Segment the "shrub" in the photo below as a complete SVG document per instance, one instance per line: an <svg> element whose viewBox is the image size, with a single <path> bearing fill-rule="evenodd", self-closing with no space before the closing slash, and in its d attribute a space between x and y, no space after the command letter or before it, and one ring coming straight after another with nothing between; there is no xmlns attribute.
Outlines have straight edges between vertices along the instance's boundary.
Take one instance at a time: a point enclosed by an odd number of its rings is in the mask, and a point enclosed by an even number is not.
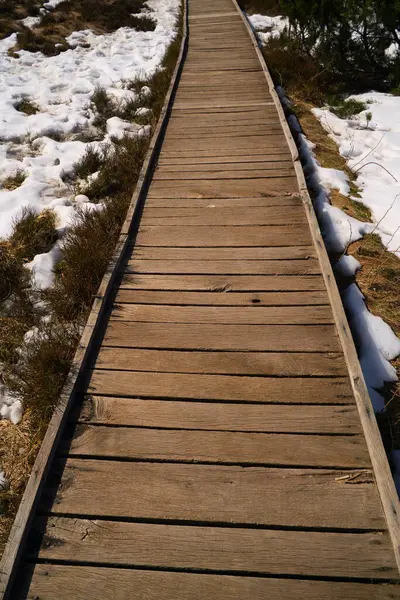
<svg viewBox="0 0 400 600"><path fill-rule="evenodd" d="M36 254L44 253L49 251L57 239L56 222L56 214L51 210L45 210L38 214L33 208L28 206L23 208L21 216L14 223L12 232L9 241L12 246L17 257L23 262L32 260Z"/></svg>

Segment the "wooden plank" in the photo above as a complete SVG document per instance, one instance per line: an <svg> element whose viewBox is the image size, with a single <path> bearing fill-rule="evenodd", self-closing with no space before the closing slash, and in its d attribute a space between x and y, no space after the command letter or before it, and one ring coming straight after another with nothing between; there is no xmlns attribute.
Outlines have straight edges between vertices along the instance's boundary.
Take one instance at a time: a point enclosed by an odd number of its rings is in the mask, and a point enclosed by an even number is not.
<svg viewBox="0 0 400 600"><path fill-rule="evenodd" d="M268 432L273 433L359 434L361 430L356 406L297 405L294 411L292 406L282 405L246 405L245 410L240 404L173 401L143 400L111 397L89 396L86 400L80 414L75 413L74 418L80 421L98 424L140 427L159 427L166 428Z"/></svg>
<svg viewBox="0 0 400 600"><path fill-rule="evenodd" d="M135 589L135 597L150 600L169 600L176 597L179 589L179 600L202 600L207 599L230 600L282 600L286 598L307 598L307 600L364 600L369 597L378 600L393 600L399 591L396 585L373 585L358 583L349 583L318 581L248 577L187 573L177 573L165 571L151 571L136 569L106 568L48 564L44 565L38 564L34 568L30 590L32 598L36 597L42 600L54 600L54 590L57 590L57 600L68 600L74 599L97 600L102 597L117 600L127 600ZM28 564L23 570L29 572Z"/></svg>
<svg viewBox="0 0 400 600"><path fill-rule="evenodd" d="M133 248L133 259L144 260L184 260L182 259L197 261L246 261L263 262L276 260L279 261L308 261L313 264L316 253L314 246L264 247L215 248L209 247L202 248L194 247L187 248L171 247L167 248L153 247L144 247L138 246ZM183 209L157 209L156 210L164 210L180 212Z"/></svg>
<svg viewBox="0 0 400 600"><path fill-rule="evenodd" d="M224 352L204 352L166 351L123 348L110 348L102 346L99 351L95 364L96 369L109 369L185 373L231 374L297 376L343 376L347 375L346 369L342 355L338 353L317 354L307 353L272 353Z"/></svg>
<svg viewBox="0 0 400 600"><path fill-rule="evenodd" d="M253 306L249 307L193 307L135 304L115 304L110 315L110 321L139 322L176 323L242 324L258 324L263 325L292 324L296 325L323 324L329 324L333 323L332 311L330 306L272 307Z"/></svg>
<svg viewBox="0 0 400 600"><path fill-rule="evenodd" d="M299 191L294 177L286 176L277 177L239 180L231 179L220 180L206 179L200 181L196 180L188 182L184 181L175 181L171 182L163 181L154 181L149 193L149 197L153 198L168 197L188 198L192 197L197 198L208 197L241 197L246 196L251 197L267 195L283 195L286 193L295 193Z"/></svg>
<svg viewBox="0 0 400 600"><path fill-rule="evenodd" d="M124 271L132 273L158 273L163 274L167 273L176 274L218 274L249 275L253 274L258 275L312 275L321 273L319 265L316 260L301 260L291 261L277 260L273 261L239 260L204 261L186 260L149 260L131 259Z"/></svg>
<svg viewBox="0 0 400 600"><path fill-rule="evenodd" d="M150 206L144 210L141 222L143 226L154 225L213 225L228 226L232 225L239 226L252 225L267 226L300 224L307 225L306 217L302 206L266 207L243 207L218 207L209 204L206 208L175 208L171 207L159 208Z"/></svg>
<svg viewBox="0 0 400 600"><path fill-rule="evenodd" d="M288 194L284 196L272 196L266 197L261 196L254 198L243 197L231 198L168 198L168 195L161 198L147 198L146 203L147 208L153 207L174 208L190 208L194 209L199 208L216 207L220 208L225 207L264 207L279 207L286 206L290 207L301 206L301 202L296 195Z"/></svg>
<svg viewBox="0 0 400 600"><path fill-rule="evenodd" d="M143 428L90 426L85 423L76 426L74 437L70 443L61 444L60 451L70 456L168 461L190 463L232 464L309 467L330 468L370 468L370 461L364 437L358 435L352 436L277 434L237 432L168 430Z"/></svg>
<svg viewBox="0 0 400 600"><path fill-rule="evenodd" d="M178 161L173 164L164 164L163 162L159 162L158 171L165 173L175 173L180 172L184 173L191 172L195 166L196 172L210 172L214 171L218 172L222 170L230 172L231 171L235 171L239 168L242 170L273 169L287 166L288 165L292 165L292 161L278 161L272 160L265 162L257 162L253 163L249 162L245 163L239 162L236 158L236 162L226 163L220 163L218 157L214 163L202 164L195 165L195 164L180 165Z"/></svg>
<svg viewBox="0 0 400 600"><path fill-rule="evenodd" d="M189 305L200 306L204 305L227 306L251 306L255 304L275 306L291 306L325 305L329 304L325 291L302 292L280 292L276 293L272 292L254 292L250 293L242 292L229 293L209 292L159 291L145 290L137 289L133 290L125 289L120 289L117 294L116 301L122 303L130 303L180 305L184 306Z"/></svg>
<svg viewBox="0 0 400 600"><path fill-rule="evenodd" d="M180 398L196 400L222 400L236 402L250 402L304 404L352 404L354 401L347 377L341 377L329 379L321 378L276 378L252 376L214 375L175 373L151 373L127 371L105 370L93 370L90 374L90 381L87 388L88 393L103 395L112 395L128 397L173 398Z"/></svg>
<svg viewBox="0 0 400 600"><path fill-rule="evenodd" d="M147 246L173 246L177 247L230 246L297 246L310 244L310 232L304 227L300 228L295 226L214 226L198 228L187 226L144 226L139 229L136 240L138 245ZM185 196L185 190L176 194Z"/></svg>
<svg viewBox="0 0 400 600"><path fill-rule="evenodd" d="M301 262L305 261L313 263L316 255L314 246L281 246L269 248L268 247L232 248L175 248L172 246L169 248L162 248L155 246L135 246L132 250L132 254L133 260L180 260L209 262L221 261L253 261L256 263L268 263L271 261L289 261L293 262L297 261ZM182 209L175 209L171 208L166 210L178 211Z"/></svg>
<svg viewBox="0 0 400 600"><path fill-rule="evenodd" d="M222 138L218 140L213 140L212 151L225 150L233 150L233 148L243 150L251 150L253 153L255 150L264 151L267 147L287 150L287 145L283 133L269 136L268 139L260 138L255 138L252 136L243 137L238 140L227 138ZM193 140L185 140L183 145L181 140L169 139L167 134L163 147L163 152L173 151L177 149L181 151L195 150L198 151L210 149L210 143L207 139ZM194 101L195 104L200 101ZM206 100L205 103L208 107Z"/></svg>
<svg viewBox="0 0 400 600"><path fill-rule="evenodd" d="M335 327L328 325L311 325L307 326L297 325L232 325L135 323L122 323L112 321L109 325L105 335L104 344L110 346L145 348L191 349L208 350L248 351L337 352L340 348Z"/></svg>
<svg viewBox="0 0 400 600"><path fill-rule="evenodd" d="M379 504L379 497L370 472L312 469L274 468L207 465L112 461L69 458L66 463L54 503L51 508L51 513L138 519L161 519L202 522L255 524L269 526L347 529L385 529L385 524ZM112 474L112 485L119 493L110 493L110 474ZM291 545L288 550L296 563L297 557ZM392 553L386 548L385 555L387 560L392 560ZM303 536L305 541L311 532L305 532ZM380 572L386 578L391 577L388 573ZM78 560L74 552L68 556ZM55 468L60 472L61 465L55 464ZM374 548L376 566L379 562ZM169 538L173 535L169 525ZM278 560L277 569L282 568ZM309 563L313 562L308 554Z"/></svg>
<svg viewBox="0 0 400 600"><path fill-rule="evenodd" d="M153 179L153 184L164 181L173 182L181 181L188 182L200 180L209 180L207 181L217 180L221 181L238 179L239 180L268 179L287 178L294 174L294 168L292 164L284 168L275 169L275 168L260 170L240 170L234 171L228 170L212 171L197 171L193 170L191 173L165 172L160 169L155 172ZM186 184L190 186L191 182Z"/></svg>
<svg viewBox="0 0 400 600"><path fill-rule="evenodd" d="M220 572L238 572L319 576L332 577L340 573L343 577L384 579L397 578L398 572L392 557L388 536L380 533L341 533L278 531L250 529L175 526L138 523L50 518L46 528L46 545L41 547L39 554L41 560L68 560L72 555L76 561L102 564L162 567ZM37 526L45 526L45 519L38 519Z"/></svg>
<svg viewBox="0 0 400 600"><path fill-rule="evenodd" d="M292 276L222 275L155 275L125 274L121 283L120 289L177 290L218 292L224 294L239 291L270 291L275 292L320 291L325 290L322 278L315 276Z"/></svg>

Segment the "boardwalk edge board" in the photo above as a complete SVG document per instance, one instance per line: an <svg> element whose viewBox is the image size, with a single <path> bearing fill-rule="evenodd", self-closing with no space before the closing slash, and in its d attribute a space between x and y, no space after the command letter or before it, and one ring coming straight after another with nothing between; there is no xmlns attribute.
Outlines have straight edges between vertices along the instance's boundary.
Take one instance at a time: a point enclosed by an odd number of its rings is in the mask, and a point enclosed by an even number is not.
<svg viewBox="0 0 400 600"><path fill-rule="evenodd" d="M149 145L143 165L112 257L96 295L78 346L57 407L54 412L37 456L15 518L0 564L0 600L11 598L11 589L37 503L57 446L67 421L68 413L72 407L77 382L87 363L97 332L110 301L114 283L120 265L130 244L129 235L134 229L136 223L140 201L147 190L168 119L168 114L173 102L173 95L177 88L187 49L188 31L188 13L187 0L182 0L182 36L180 50L177 61L158 121Z"/></svg>
<svg viewBox="0 0 400 600"><path fill-rule="evenodd" d="M283 130L291 152L302 197L311 233L317 252L318 258L332 308L335 322L349 372L350 379L369 452L378 489L394 550L397 565L400 571L400 503L376 419L373 407L364 378L352 335L347 319L331 265L308 190L297 147L286 119L281 103L265 60L251 25L239 6L237 0L232 0L246 27L262 67L282 125Z"/></svg>

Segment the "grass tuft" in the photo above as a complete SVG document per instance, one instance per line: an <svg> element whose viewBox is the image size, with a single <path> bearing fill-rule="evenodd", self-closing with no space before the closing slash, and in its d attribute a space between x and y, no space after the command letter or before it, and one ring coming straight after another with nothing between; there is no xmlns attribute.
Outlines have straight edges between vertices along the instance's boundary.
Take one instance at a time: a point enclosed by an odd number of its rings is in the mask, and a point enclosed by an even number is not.
<svg viewBox="0 0 400 600"><path fill-rule="evenodd" d="M22 170L17 170L15 174L13 175L8 176L5 180L3 180L2 184L4 188L11 191L16 189L20 187L25 180L27 176L25 172Z"/></svg>
<svg viewBox="0 0 400 600"><path fill-rule="evenodd" d="M340 101L330 105L330 109L339 117L343 119L350 119L363 111L367 109L367 104L363 102L353 99L349 99L345 100L341 99Z"/></svg>
<svg viewBox="0 0 400 600"><path fill-rule="evenodd" d="M28 206L23 208L20 218L14 222L13 229L9 240L14 249L16 256L23 262L31 261L35 255L48 252L56 241L58 236L56 228L57 218L55 212L51 210L45 210L38 214L32 207Z"/></svg>
<svg viewBox="0 0 400 600"><path fill-rule="evenodd" d="M76 216L74 226L68 230L62 244L63 260L57 265L55 286L46 292L46 298L53 313L60 319L70 322L76 320L82 325L91 305L115 246L129 201L126 196L119 196L107 202L101 211L89 211L82 209Z"/></svg>
<svg viewBox="0 0 400 600"><path fill-rule="evenodd" d="M40 109L39 108L34 102L27 97L26 97L14 103L14 108L18 111L23 113L27 115L33 115L38 113Z"/></svg>
<svg viewBox="0 0 400 600"><path fill-rule="evenodd" d="M106 149L102 152L93 148L92 146L88 146L85 152L81 158L73 165L74 175L82 179L86 178L90 175L98 171L101 167L105 159L106 153Z"/></svg>

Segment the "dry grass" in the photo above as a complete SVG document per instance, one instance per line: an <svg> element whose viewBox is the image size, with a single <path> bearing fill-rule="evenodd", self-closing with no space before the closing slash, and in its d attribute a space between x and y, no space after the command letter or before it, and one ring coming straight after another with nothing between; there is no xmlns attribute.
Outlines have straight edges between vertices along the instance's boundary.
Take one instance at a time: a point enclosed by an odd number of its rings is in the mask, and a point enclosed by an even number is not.
<svg viewBox="0 0 400 600"><path fill-rule="evenodd" d="M7 178L3 180L2 184L4 188L11 191L16 189L22 185L26 178L26 174L21 170L17 170L14 175L11 175L7 177Z"/></svg>
<svg viewBox="0 0 400 600"><path fill-rule="evenodd" d="M22 49L33 52L39 51L48 56L54 56L69 48L66 38L73 32L88 29L98 34L109 33L123 27L129 27L144 31L154 30L155 22L149 15L137 16L145 6L145 0L84 0L65 0L49 11L43 16L39 25L30 29L15 21L15 11L9 9L6 23L13 22L13 27L10 32L14 31L18 33L16 46L9 52L15 57L19 57L15 53ZM3 31L8 31L9 27L4 24ZM0 32L2 31L0 19Z"/></svg>
<svg viewBox="0 0 400 600"><path fill-rule="evenodd" d="M29 262L38 254L48 252L56 241L58 236L56 228L57 222L57 218L55 212L49 209L45 210L38 214L33 208L28 206L23 208L21 216L14 223L10 241L15 250L15 253L22 262Z"/></svg>
<svg viewBox="0 0 400 600"><path fill-rule="evenodd" d="M2 469L6 471L9 477L10 485L10 490L0 493L0 556L2 555L10 528L26 483L26 474L31 471L37 451L40 445L41 439L40 431L34 427L31 418L31 413L27 409L20 424L16 426L5 420L0 420L0 462Z"/></svg>
<svg viewBox="0 0 400 600"><path fill-rule="evenodd" d="M105 205L101 211L82 211L63 239L63 261L56 266L56 284L41 297L51 309L53 319L47 326L41 323L39 314L32 310L31 291L25 279L24 258L29 255L26 243L22 252L18 239L25 239L23 232L30 231L35 244L41 243L50 238L33 235L32 227L16 224L11 239L0 243L0 265L8 265L11 281L21 286L19 310L16 292L9 293L9 285L5 290L12 302L0 304L5 313L4 320L0 319L0 336L6 343L0 344L0 358L5 365L3 375L11 392L23 401L25 412L22 422L17 426L0 420L0 462L11 482L11 490L0 495L2 513L0 517L0 553L4 545L40 443L68 372L79 336L80 329L84 323L114 248L131 199L149 142L149 137L138 138L124 137L113 149L105 150L102 155L88 151L76 167L76 176L83 180L93 172L99 171L99 178L84 190L95 200ZM151 80L145 82L152 90L146 101L149 111L145 121L153 126L158 118L178 55L181 39L179 35L166 54L161 68ZM33 325L39 326L38 333L28 345L22 357L18 351L25 333ZM99 113L108 111L110 103L99 89L94 99ZM132 119L137 123L136 107L128 109ZM122 107L112 105L112 117ZM143 82L131 82L131 86L142 86ZM0 271L0 285L6 281ZM2 262L2 253L10 259ZM46 231L51 232L51 226Z"/></svg>
<svg viewBox="0 0 400 600"><path fill-rule="evenodd" d="M400 260L392 253L387 251L377 234L364 235L362 240L351 245L347 251L361 263L362 267L355 276L355 280L365 297L368 308L372 314L379 316L400 336L400 305L399 300L400 278ZM341 170L348 174L352 198L344 196L337 190L331 190L330 196L332 204L340 208L347 214L361 221L368 222L372 221L370 209L356 199L360 196L355 175L348 167L344 158L339 153L336 143L332 140L317 118L312 113L313 103L304 98L314 96L308 92L304 94L304 84L297 86L296 81L292 80L288 91L292 101L293 110L298 118L304 133L315 145L314 152L318 161L322 167ZM392 423L391 435L393 446L400 449L400 384L387 386L383 391ZM363 105L351 105L343 109L347 115L365 109ZM392 362L400 375L400 358ZM340 280L339 285L349 285L349 280ZM267 61L269 57L266 51ZM334 260L338 257L330 257Z"/></svg>
<svg viewBox="0 0 400 600"><path fill-rule="evenodd" d="M14 108L20 112L22 112L27 115L33 115L38 113L39 112L39 108L30 98L26 97L14 103Z"/></svg>

